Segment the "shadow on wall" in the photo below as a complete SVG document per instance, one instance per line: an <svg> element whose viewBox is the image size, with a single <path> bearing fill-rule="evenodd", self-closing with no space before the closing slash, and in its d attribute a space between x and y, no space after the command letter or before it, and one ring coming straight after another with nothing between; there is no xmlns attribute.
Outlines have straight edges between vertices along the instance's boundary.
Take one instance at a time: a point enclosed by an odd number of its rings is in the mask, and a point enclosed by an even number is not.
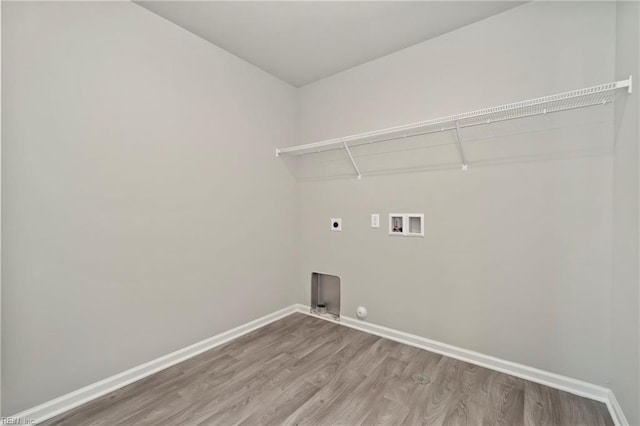
<svg viewBox="0 0 640 426"><path fill-rule="evenodd" d="M520 119L461 129L461 137L469 168L553 160L567 160L586 157L613 155L613 107L611 103L593 108L565 111L559 113ZM350 149L363 176L435 171L449 169L462 169L462 163L454 130L372 143L368 142L351 145ZM326 151L281 157L292 173L299 181L310 181L354 178L356 173L344 149L338 148Z"/></svg>

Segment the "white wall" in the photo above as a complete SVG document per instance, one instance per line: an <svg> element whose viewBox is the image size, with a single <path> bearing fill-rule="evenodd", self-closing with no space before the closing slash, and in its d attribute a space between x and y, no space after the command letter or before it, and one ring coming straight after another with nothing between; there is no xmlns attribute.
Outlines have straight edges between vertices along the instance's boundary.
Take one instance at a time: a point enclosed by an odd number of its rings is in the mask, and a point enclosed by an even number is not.
<svg viewBox="0 0 640 426"><path fill-rule="evenodd" d="M612 335L613 353L611 386L626 415L629 422L634 425L640 424L640 301L639 297L640 273L640 252L639 248L640 228L639 216L640 190L640 152L638 148L640 136L639 127L640 115L637 82L640 78L640 6L638 2L618 2L616 20L616 77L620 79L633 75L635 86L632 96L624 96L615 107L615 142L613 208L613 242Z"/></svg>
<svg viewBox="0 0 640 426"><path fill-rule="evenodd" d="M2 140L2 264L2 373L3 415L12 414L256 318L293 303L291 261L294 254L292 233L294 180L273 156L275 146L292 142L295 89L133 3L63 2L2 3Z"/></svg>
<svg viewBox="0 0 640 426"><path fill-rule="evenodd" d="M297 281L299 302L309 303L310 272L315 271L338 275L342 278L342 313L353 317L358 304L368 307L371 322L606 386L611 352L611 230L613 107L604 107L463 132L471 164L468 172L462 172L452 134L422 140L432 148L420 150L416 141L401 142L411 151L399 151L398 145L384 144L353 150L364 171L377 173L360 181L335 177L353 173L343 151L304 157L296 172L302 179L297 189L301 253ZM428 119L612 81L614 77L615 3L533 2L299 89L298 144ZM386 218L387 213L425 213L425 238L387 237ZM381 213L383 227L375 230L369 227L369 213ZM329 217L343 217L342 233L329 231Z"/></svg>

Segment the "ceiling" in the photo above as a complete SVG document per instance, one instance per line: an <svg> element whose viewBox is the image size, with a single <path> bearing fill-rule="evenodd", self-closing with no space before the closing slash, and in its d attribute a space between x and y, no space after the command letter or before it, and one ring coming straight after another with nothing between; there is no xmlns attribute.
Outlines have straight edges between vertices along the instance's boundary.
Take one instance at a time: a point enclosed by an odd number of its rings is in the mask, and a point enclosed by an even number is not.
<svg viewBox="0 0 640 426"><path fill-rule="evenodd" d="M287 82L298 87L302 86L480 20L519 5L524 2L504 1L300 1L137 1L136 3Z"/></svg>

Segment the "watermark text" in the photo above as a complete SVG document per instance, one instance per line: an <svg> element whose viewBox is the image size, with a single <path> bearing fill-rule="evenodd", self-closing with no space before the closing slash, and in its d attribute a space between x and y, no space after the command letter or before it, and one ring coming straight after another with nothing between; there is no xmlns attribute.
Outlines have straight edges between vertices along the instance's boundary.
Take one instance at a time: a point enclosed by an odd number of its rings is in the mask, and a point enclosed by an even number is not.
<svg viewBox="0 0 640 426"><path fill-rule="evenodd" d="M35 423L35 419L20 417L0 417L0 425L34 425Z"/></svg>

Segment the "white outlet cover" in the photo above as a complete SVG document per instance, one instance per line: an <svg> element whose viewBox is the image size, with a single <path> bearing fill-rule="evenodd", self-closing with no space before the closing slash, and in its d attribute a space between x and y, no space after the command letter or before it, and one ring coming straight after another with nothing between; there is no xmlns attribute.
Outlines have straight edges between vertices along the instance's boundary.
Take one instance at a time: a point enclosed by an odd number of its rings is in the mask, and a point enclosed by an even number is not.
<svg viewBox="0 0 640 426"><path fill-rule="evenodd" d="M371 214L371 227L374 228L379 228L380 226L380 215L378 214Z"/></svg>
<svg viewBox="0 0 640 426"><path fill-rule="evenodd" d="M333 231L342 231L342 219L340 218L331 218L330 221L330 229Z"/></svg>

